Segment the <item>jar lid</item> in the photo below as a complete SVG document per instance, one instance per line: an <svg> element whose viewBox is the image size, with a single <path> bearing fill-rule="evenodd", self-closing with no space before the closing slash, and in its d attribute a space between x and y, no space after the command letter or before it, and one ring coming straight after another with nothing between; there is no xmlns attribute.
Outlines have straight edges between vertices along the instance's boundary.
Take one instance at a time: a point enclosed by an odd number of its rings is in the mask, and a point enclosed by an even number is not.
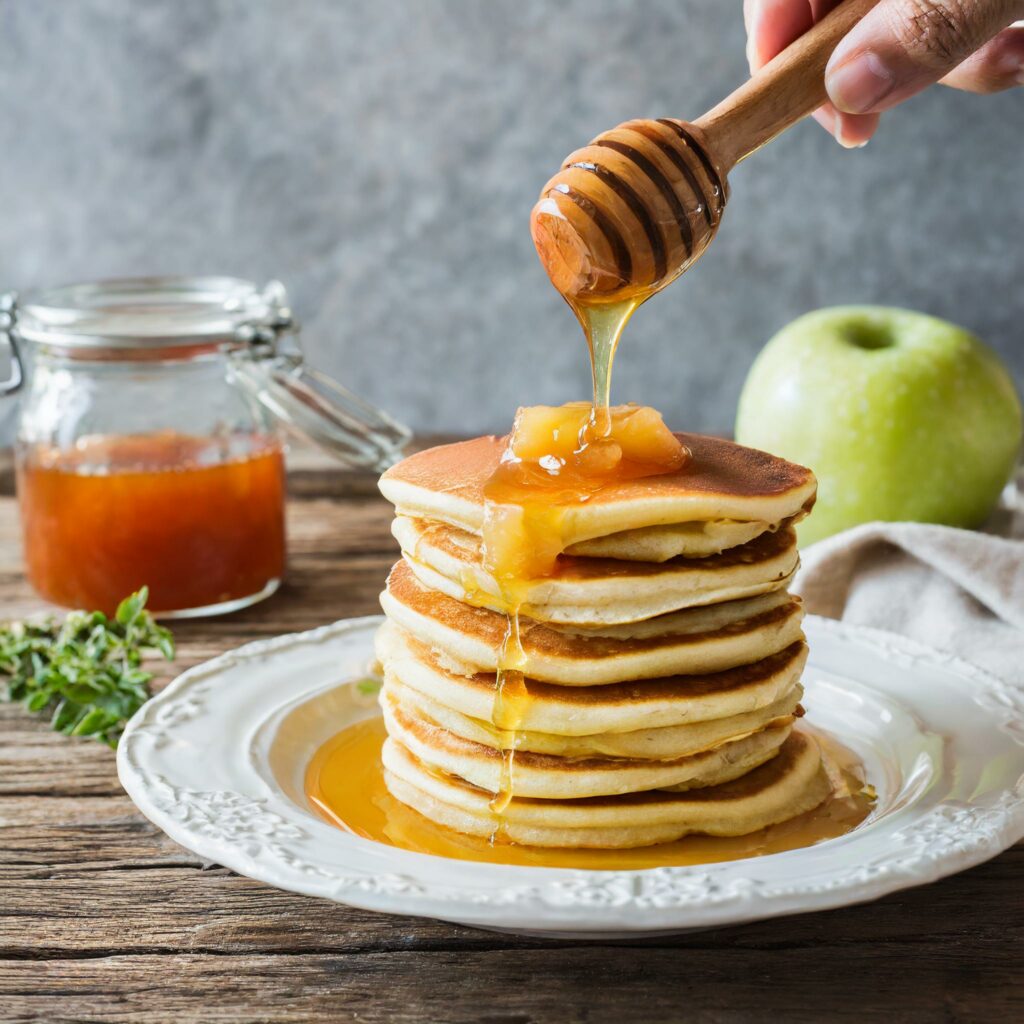
<svg viewBox="0 0 1024 1024"><path fill-rule="evenodd" d="M70 349L95 348L155 349L200 344L216 345L232 341L243 327L273 323L288 314L286 290L276 281L262 288L246 280L221 276L161 276L153 277L114 279L66 285L23 292L17 296L17 337L30 342Z"/></svg>
<svg viewBox="0 0 1024 1024"><path fill-rule="evenodd" d="M411 434L408 428L328 377L306 366L298 342L298 326L290 311L285 287L276 280L261 288L246 280L219 276L166 276L118 279L68 285L0 296L0 337L7 340L13 358L10 380L0 382L0 395L18 390L23 378L16 338L68 352L80 351L80 358L135 358L163 350L173 354L221 348L227 353L230 377L290 431L333 454L350 466L381 471L400 459Z"/></svg>

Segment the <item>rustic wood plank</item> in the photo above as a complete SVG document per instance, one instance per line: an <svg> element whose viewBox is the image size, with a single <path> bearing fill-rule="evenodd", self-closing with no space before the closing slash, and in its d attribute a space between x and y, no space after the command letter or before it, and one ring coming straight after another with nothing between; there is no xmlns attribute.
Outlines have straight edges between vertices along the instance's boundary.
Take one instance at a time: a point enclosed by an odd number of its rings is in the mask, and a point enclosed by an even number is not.
<svg viewBox="0 0 1024 1024"><path fill-rule="evenodd" d="M48 792L42 796L6 796L0 799L0 828L30 832L51 828L65 827L69 830L82 826L137 818L143 820L126 794L120 792L113 796L61 796ZM0 859L9 851L0 844ZM2 835L10 835L10 830Z"/></svg>
<svg viewBox="0 0 1024 1024"><path fill-rule="evenodd" d="M41 867L47 872L90 872L100 868L120 868L133 869L164 863L172 863L203 867L203 859L179 846L138 812L125 793L110 796L90 797L27 796L0 800L0 871L9 883L14 884L18 869L24 869L27 877L39 877ZM15 904L21 897L16 895L12 899Z"/></svg>
<svg viewBox="0 0 1024 1024"><path fill-rule="evenodd" d="M212 954L386 951L392 949L428 948L453 944L493 946L495 940L487 932L359 910L303 896L280 892L212 864L203 870L194 856L182 851L179 864L170 851L164 858L143 862L135 860L86 870L75 866L0 867L0 883L9 895L0 917L0 959L44 960L115 955L123 952L165 954L178 950ZM52 901L53 892L60 891L60 902ZM89 922L88 927L76 927L76 922Z"/></svg>
<svg viewBox="0 0 1024 1024"><path fill-rule="evenodd" d="M48 958L181 949L212 953L344 952L351 949L434 948L440 943L470 947L495 941L486 934L435 922L392 918L272 890L209 864L179 847L135 812L127 796L104 798L23 798L1 802L7 814L0 822L0 957ZM831 944L838 948L883 940L918 947L922 956L940 955L947 946L975 951L984 945L1012 966L1024 955L1024 918L1007 906L1007 892L1017 892L1024 863L1024 846L1019 846L987 864L935 886L900 893L873 905L655 941L685 948L731 948L736 944L767 949ZM519 947L531 941L510 936L499 939L502 948ZM88 930L68 926L75 920L91 922Z"/></svg>
<svg viewBox="0 0 1024 1024"><path fill-rule="evenodd" d="M129 817L75 829L62 837L60 830L10 830L12 852L0 866L0 886L6 895L0 910L0 957L44 958L177 949L211 953L327 951L344 952L353 948L353 928L362 933L359 949L433 948L439 941L510 948L537 944L537 940L502 936L425 921L378 915L271 889L203 861L178 847L148 823ZM1018 846L992 861L937 886L908 890L865 907L842 908L831 912L650 940L652 944L686 948L793 948L826 945L843 948L874 941L913 946L926 956L942 955L941 949L966 946L1010 967L1024 955L1024 918L1007 906L1007 893L1015 890L1024 867L1024 848ZM60 843L60 856L44 859L47 839ZM89 929L69 929L72 920L90 920ZM144 894L146 912L132 914ZM59 902L47 898L59 891Z"/></svg>
<svg viewBox="0 0 1024 1024"><path fill-rule="evenodd" d="M112 751L94 740L69 743L68 738L53 732L46 721L33 721L31 716L20 708L9 710L0 724L4 725L3 741L0 745L0 795L21 795L59 793L66 795L91 795L116 794L120 792L113 763ZM23 720L13 719L12 711L21 715Z"/></svg>
<svg viewBox="0 0 1024 1024"><path fill-rule="evenodd" d="M34 963L30 972L20 964L0 963L0 996L10 1020L101 1021L111 1024L217 1021L281 1022L345 1019L371 1024L442 1021L451 1024L615 1024L626 1020L722 1022L781 1020L792 1022L850 1021L959 1022L1019 1020L1024 1006L1013 990L1014 974L980 956L973 967L965 969L957 951L930 958L883 942L842 950L842 972L837 972L835 951L828 946L800 949L798 957L785 950L688 950L684 957L673 949L630 947L542 949L439 950L428 954L403 952L292 956L122 956ZM917 994L914 1007L894 1013L893 1006L904 1007L908 990Z"/></svg>

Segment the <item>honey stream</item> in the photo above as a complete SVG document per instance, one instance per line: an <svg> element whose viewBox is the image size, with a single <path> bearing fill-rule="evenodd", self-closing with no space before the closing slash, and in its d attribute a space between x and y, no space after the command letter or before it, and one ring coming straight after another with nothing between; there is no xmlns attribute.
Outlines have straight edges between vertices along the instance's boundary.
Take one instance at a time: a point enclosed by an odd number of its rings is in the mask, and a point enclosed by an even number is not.
<svg viewBox="0 0 1024 1024"><path fill-rule="evenodd" d="M493 722L499 728L502 759L499 788L490 807L498 814L494 839L501 836L502 814L514 793L514 761L519 727L524 718L528 698L522 670L525 663L519 620L525 581L551 575L556 570L557 559L570 542L564 529L566 509L586 501L594 492L611 483L677 469L678 465L633 464L619 459L603 470L597 449L614 443L610 398L611 376L615 353L625 325L645 296L610 304L587 304L567 298L586 335L592 370L593 398L589 419L579 431L578 446L572 458L543 465L514 458L511 448L484 489L483 564L498 584L508 624L498 656Z"/></svg>
<svg viewBox="0 0 1024 1024"><path fill-rule="evenodd" d="M305 792L310 804L329 823L363 838L412 851L462 860L514 865L615 870L694 865L749 858L801 848L843 835L861 823L871 811L874 793L865 784L861 765L854 754L827 735L810 729L820 744L833 779L833 795L822 805L802 816L741 837L689 836L674 842L627 850L553 849L515 845L496 835L491 841L458 833L430 821L391 796L384 783L380 753L385 734L382 719L375 718L356 723L328 740L314 756L306 771Z"/></svg>
<svg viewBox="0 0 1024 1024"><path fill-rule="evenodd" d="M610 404L611 377L614 359L618 344L626 325L641 301L635 298L611 304L589 305L567 299L584 331L590 355L593 387L594 429L598 437L607 436L610 431L608 412Z"/></svg>

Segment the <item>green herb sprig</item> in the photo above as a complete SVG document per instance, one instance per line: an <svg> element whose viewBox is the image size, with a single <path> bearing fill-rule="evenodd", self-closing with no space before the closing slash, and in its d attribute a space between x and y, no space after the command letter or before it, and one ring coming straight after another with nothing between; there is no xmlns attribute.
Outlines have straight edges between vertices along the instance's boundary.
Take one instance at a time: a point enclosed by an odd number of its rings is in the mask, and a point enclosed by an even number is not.
<svg viewBox="0 0 1024 1024"><path fill-rule="evenodd" d="M91 737L115 748L128 719L151 696L150 683L154 675L141 667L145 655L156 651L172 661L175 651L171 632L157 624L145 607L149 590L144 587L121 602L113 619L100 612L72 611L60 625L54 620L14 622L0 627L0 674L7 677L5 699L20 702L31 712L51 714L52 729L65 735Z"/></svg>

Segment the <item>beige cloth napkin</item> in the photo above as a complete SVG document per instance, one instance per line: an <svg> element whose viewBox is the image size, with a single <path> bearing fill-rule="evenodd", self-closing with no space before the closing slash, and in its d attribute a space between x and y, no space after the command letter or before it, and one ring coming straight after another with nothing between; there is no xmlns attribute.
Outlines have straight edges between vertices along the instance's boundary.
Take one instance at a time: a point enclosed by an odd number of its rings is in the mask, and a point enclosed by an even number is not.
<svg viewBox="0 0 1024 1024"><path fill-rule="evenodd" d="M1006 489L997 512L983 532L916 523L869 523L811 545L802 552L802 567L794 587L812 613L900 633L970 661L1004 680L1024 686L1024 476Z"/></svg>

